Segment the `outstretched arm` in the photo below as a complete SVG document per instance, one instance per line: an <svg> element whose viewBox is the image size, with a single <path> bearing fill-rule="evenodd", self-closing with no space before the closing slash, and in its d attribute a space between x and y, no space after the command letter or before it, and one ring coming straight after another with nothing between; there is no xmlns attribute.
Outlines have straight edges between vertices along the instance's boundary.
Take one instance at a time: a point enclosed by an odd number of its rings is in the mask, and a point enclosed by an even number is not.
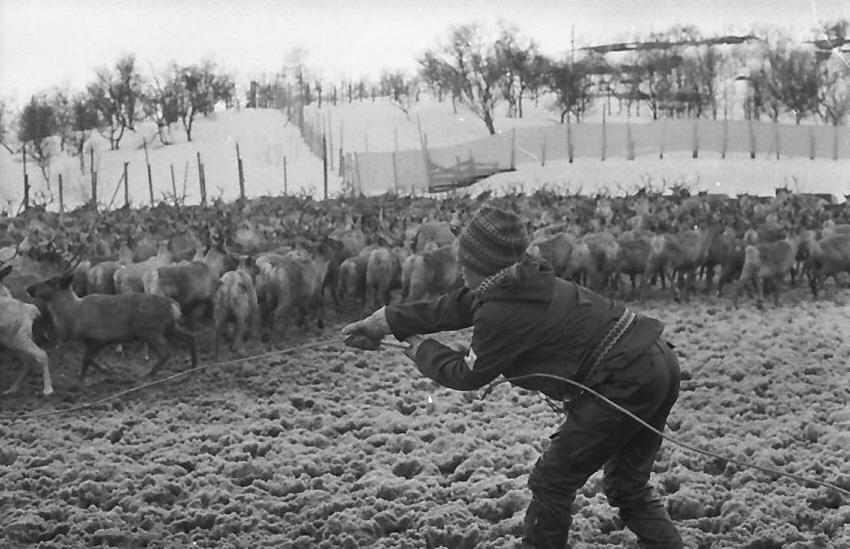
<svg viewBox="0 0 850 549"><path fill-rule="evenodd" d="M387 306L385 310L386 318L392 334L401 342L413 334L427 334L445 331L450 331L470 327L473 322L472 306L474 299L472 292L465 286L451 293L430 300Z"/></svg>
<svg viewBox="0 0 850 549"><path fill-rule="evenodd" d="M421 373L443 386L458 390L474 390L484 386L506 371L517 359L523 351L523 347L511 334L499 329L485 319L479 319L475 326L470 347L464 354L433 339L412 336L405 341L411 345L404 353L414 361Z"/></svg>

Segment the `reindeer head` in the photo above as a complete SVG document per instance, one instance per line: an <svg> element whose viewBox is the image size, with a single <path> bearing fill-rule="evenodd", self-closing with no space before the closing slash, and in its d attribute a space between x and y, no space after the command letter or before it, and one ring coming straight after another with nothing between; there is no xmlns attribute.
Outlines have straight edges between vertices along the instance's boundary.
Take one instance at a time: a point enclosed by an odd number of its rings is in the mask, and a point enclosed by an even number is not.
<svg viewBox="0 0 850 549"><path fill-rule="evenodd" d="M30 285L26 290L30 296L47 300L56 295L66 290L73 292L70 288L74 278L74 271L81 262L83 253L85 249L82 245L70 261L63 259L65 263L64 269L58 274L40 282Z"/></svg>
<svg viewBox="0 0 850 549"><path fill-rule="evenodd" d="M70 286L73 280L73 272L67 272L36 283L31 285L26 288L27 294L35 298L43 299L48 301L56 295L66 290L70 290Z"/></svg>

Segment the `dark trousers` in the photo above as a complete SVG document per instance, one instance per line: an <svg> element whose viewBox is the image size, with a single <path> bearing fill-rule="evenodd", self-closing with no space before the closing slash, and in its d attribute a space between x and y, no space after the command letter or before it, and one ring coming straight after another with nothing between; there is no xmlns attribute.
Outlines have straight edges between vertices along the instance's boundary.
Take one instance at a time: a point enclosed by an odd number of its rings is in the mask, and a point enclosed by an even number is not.
<svg viewBox="0 0 850 549"><path fill-rule="evenodd" d="M563 549L567 547L568 533L572 520L572 506L576 493L593 473L604 467L603 488L610 504L619 509L620 517L626 526L637 535L639 547L649 549L682 549L683 543L665 508L648 483L662 438L592 394L584 393L573 401L566 420L552 437L552 442L536 463L528 482L533 497L525 516L525 543L537 549ZM593 389L661 431L679 392L680 374L678 361L670 347L662 340L621 370L615 372L603 383Z"/></svg>

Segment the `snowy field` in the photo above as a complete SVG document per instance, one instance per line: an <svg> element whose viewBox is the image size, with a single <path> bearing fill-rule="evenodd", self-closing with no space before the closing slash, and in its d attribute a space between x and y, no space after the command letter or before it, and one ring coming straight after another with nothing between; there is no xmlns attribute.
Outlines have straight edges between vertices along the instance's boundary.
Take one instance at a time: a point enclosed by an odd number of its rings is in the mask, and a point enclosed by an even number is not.
<svg viewBox="0 0 850 549"><path fill-rule="evenodd" d="M138 207L150 204L150 198L143 141L148 141L154 201L173 202L175 195L186 204L200 203L198 154L204 166L208 200L232 200L239 196L236 144L242 159L247 197L309 194L320 200L324 195L323 164L305 145L296 126L277 110L247 110L219 112L213 118L197 120L191 144L177 124L171 132L172 145L164 146L154 139L154 128L140 123L137 132L128 132L118 151L108 151L108 144L98 137L92 140L95 167L98 173L98 202L105 208L118 208L124 204L123 171L127 161L129 202ZM564 161L518 164L517 171L495 175L469 189L470 194L487 188L498 192L522 189L528 192L544 186L573 192L623 194L644 187L656 189L678 185L711 193L773 195L775 187L786 187L798 192L832 193L841 202L850 191L850 159L836 160L780 157L762 154L751 160L747 154L730 154L723 160L717 152L703 151L697 160L686 152L669 152L660 160L656 151L640 151L633 162L612 150L606 160L578 157L572 165ZM454 145L488 135L482 122L467 112L453 113L449 105L425 102L413 108L408 116L387 101L366 101L308 110L305 118L325 126L332 157L329 167L328 196L333 197L343 192L338 163L340 143L345 153L420 149L419 129L427 136L429 147ZM88 152L82 174L78 159L61 156L53 160L49 185L33 162L28 163L32 202L59 210L58 175L63 174L65 208L73 209L91 197L90 156ZM0 209L16 212L23 199L23 168L20 157L0 149ZM497 131L507 132L514 127L529 127L554 124L551 112L528 105L524 119L497 118Z"/></svg>
<svg viewBox="0 0 850 549"><path fill-rule="evenodd" d="M41 375L32 375L20 394L0 398L0 547L52 549L102 546L126 548L259 548L510 549L518 544L528 494L527 474L560 421L535 395L503 385L484 400L478 392L452 392L424 379L396 348L366 353L341 346L339 329L357 314L332 314L324 331L292 332L273 352L252 340L247 361L231 355L214 363L211 327L202 325L197 334L205 371L182 375L190 363L181 349L152 386L144 376L151 366L133 349L127 358L107 350L102 357L109 373L91 373L87 385L77 385L81 347L49 351L56 394L40 397ZM850 291L838 288L831 298L814 300L806 287L784 291L780 305L760 312L746 296L735 310L730 297L699 294L688 304L676 304L667 293L655 288L645 304L628 303L634 310L662 320L681 360L684 382L665 432L682 442L736 459L850 489L850 402L846 357L850 355ZM668 441L663 444L652 478L690 549L847 549L850 545L850 500L834 490L701 456ZM800 191L850 194L849 162L734 158L723 161L670 155L662 161L645 158L519 166L518 172L496 176L476 186L531 190L538 186L615 193L639 186L686 185L711 192L772 194L777 185ZM174 164L179 197L186 180L185 202L197 202L196 153L205 162L210 199L236 197L236 142L240 144L249 196L283 193L282 158L287 157L288 192L314 194L321 191L321 163L308 152L297 131L279 112L242 111L199 122L194 143L185 143L175 129L175 145L150 150L156 197L172 192L169 166ZM577 496L571 542L585 549L636 549L633 535L622 528L602 492L597 473ZM357 108L345 119L344 108L332 111L331 124L344 123L346 149L392 150L397 133L401 148L418 146L417 124L392 107L377 108L369 118ZM136 205L149 201L140 135L130 135L119 152L95 154L105 188L98 193L104 206L109 202L126 160L130 162L131 201ZM422 110L419 118L433 145L482 136L483 124ZM5 206L19 204L20 163L4 155L0 159L0 194ZM87 175L80 175L74 159L55 165L70 183L65 195L69 207L87 199ZM0 367L0 389L9 387L18 369ZM437 335L444 342L467 343L468 332ZM48 192L42 182L34 181L35 192Z"/></svg>

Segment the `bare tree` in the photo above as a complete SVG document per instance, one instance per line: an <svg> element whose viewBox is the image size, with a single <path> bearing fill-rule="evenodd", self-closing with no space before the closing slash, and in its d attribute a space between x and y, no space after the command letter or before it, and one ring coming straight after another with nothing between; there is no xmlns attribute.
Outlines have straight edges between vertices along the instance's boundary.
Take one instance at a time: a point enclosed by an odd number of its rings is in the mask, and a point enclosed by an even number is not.
<svg viewBox="0 0 850 549"><path fill-rule="evenodd" d="M113 69L102 69L97 72L96 81L88 86L88 94L93 99L98 111L101 125L98 129L99 133L110 142L110 149L115 151L119 148L121 139L127 129L133 130L138 117L137 107L141 97L143 80L135 67L135 56L131 54L118 60Z"/></svg>
<svg viewBox="0 0 850 549"><path fill-rule="evenodd" d="M496 55L502 65L503 77L501 88L503 98L508 102L508 116L515 116L519 118L523 117L522 103L523 97L531 81L540 82L540 75L533 72L541 66L535 62L539 56L538 45L534 40L521 36L517 27L502 22L500 26L500 34L495 44Z"/></svg>
<svg viewBox="0 0 850 549"><path fill-rule="evenodd" d="M691 32L689 28L675 28L664 32L651 33L648 40L641 42L632 58L633 65L622 67L623 72L630 73L633 78L621 80L629 85L628 99L643 101L649 107L653 120L658 119L663 110L675 112L676 95L683 89L681 68L684 61L681 43L685 36L689 36Z"/></svg>
<svg viewBox="0 0 850 549"><path fill-rule="evenodd" d="M846 122L850 116L850 67L846 60L837 55L834 55L820 64L818 95L818 113L824 122L837 126Z"/></svg>
<svg viewBox="0 0 850 549"><path fill-rule="evenodd" d="M384 71L381 77L381 90L382 94L390 97L394 106L398 107L405 115L406 119L410 121L410 110L417 100L418 96L419 82L416 78L408 78L406 74L402 71Z"/></svg>
<svg viewBox="0 0 850 549"><path fill-rule="evenodd" d="M67 140L73 155L79 159L80 172L83 173L85 169L85 145L91 137L94 131L100 126L100 122L98 110L94 100L84 93L79 93L73 97L71 101L72 121L71 131L67 137Z"/></svg>
<svg viewBox="0 0 850 549"><path fill-rule="evenodd" d="M18 138L23 145L29 144L30 155L34 158L45 180L49 182L50 176L50 163L56 152L56 148L53 142L53 138L57 133L58 129L54 110L45 97L33 96L22 112L19 124Z"/></svg>
<svg viewBox="0 0 850 549"><path fill-rule="evenodd" d="M14 154L15 152L7 142L7 134L8 132L7 127L9 123L9 115L6 104L0 99L0 143L9 153Z"/></svg>
<svg viewBox="0 0 850 549"><path fill-rule="evenodd" d="M434 53L429 51L424 54L418 61L420 66L419 73L421 79L428 89L437 96L438 101L442 102L444 96L447 92L451 98L453 113L457 115L457 103L461 95L461 85L455 78L455 72L449 64Z"/></svg>
<svg viewBox="0 0 850 549"><path fill-rule="evenodd" d="M818 106L819 71L813 50L799 47L789 47L782 55L771 55L770 59L777 76L779 99L785 110L795 118L795 122L799 124L804 118L817 112Z"/></svg>
<svg viewBox="0 0 850 549"><path fill-rule="evenodd" d="M217 73L216 65L208 61L201 65L174 66L175 81L174 82L176 97L177 114L183 125L188 141L192 140L193 123L198 115L208 116L214 112L216 104L220 101L227 103L231 101L235 91L235 85L230 76Z"/></svg>
<svg viewBox="0 0 850 549"><path fill-rule="evenodd" d="M482 120L491 135L495 134L494 119L494 111L500 97L500 82L503 76L503 67L499 61L494 43L486 41L481 27L474 23L453 28L450 32L448 42L434 50L428 51L418 61L421 67L430 69L436 66L438 71L423 73L423 77L437 76L448 79L445 83L449 89L458 88L460 103Z"/></svg>
<svg viewBox="0 0 850 549"><path fill-rule="evenodd" d="M176 76L173 72L173 64L171 69L166 69L162 76L157 76L156 72L152 70L152 82L144 88L140 98L144 115L156 124L157 130L157 136L163 145L170 145L170 135L171 125L180 120L179 111L179 95Z"/></svg>
<svg viewBox="0 0 850 549"><path fill-rule="evenodd" d="M591 76L593 63L592 58L584 58L576 61L569 59L551 63L548 72L548 87L555 95L555 100L552 108L559 110L561 123L565 122L571 112L576 121L580 122L593 98L592 91L595 85Z"/></svg>
<svg viewBox="0 0 850 549"><path fill-rule="evenodd" d="M697 117L701 117L705 110L709 111L712 118L717 120L718 114L718 90L720 86L724 59L717 46L712 44L706 44L688 48L689 55L685 56L682 67L683 83L682 87L678 92L678 101L684 104L687 111Z"/></svg>

